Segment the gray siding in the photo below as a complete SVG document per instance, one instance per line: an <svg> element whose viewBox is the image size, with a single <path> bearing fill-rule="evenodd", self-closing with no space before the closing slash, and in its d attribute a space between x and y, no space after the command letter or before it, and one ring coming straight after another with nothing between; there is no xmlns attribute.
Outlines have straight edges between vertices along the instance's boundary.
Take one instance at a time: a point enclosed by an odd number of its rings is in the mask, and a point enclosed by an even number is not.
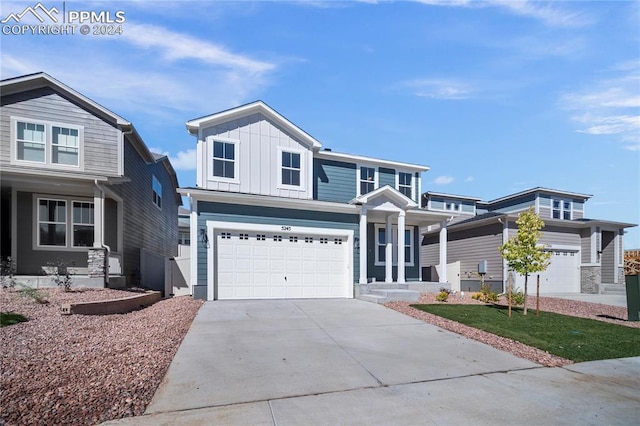
<svg viewBox="0 0 640 426"><path fill-rule="evenodd" d="M36 218L34 216L33 197L33 193L29 192L17 192L17 226L18 230L17 247L17 274L26 275L43 275L42 267L50 263L57 264L60 260L69 266L87 268L87 250L69 251L39 250L33 250L33 242ZM53 199L59 194L51 195Z"/></svg>
<svg viewBox="0 0 640 426"><path fill-rule="evenodd" d="M615 272L617 267L617 263L615 257L615 239L616 233L609 231L602 231L602 245L601 268L601 277L602 283L608 284L616 282L615 277Z"/></svg>
<svg viewBox="0 0 640 426"><path fill-rule="evenodd" d="M314 199L325 201L342 202L348 202L357 196L356 165L352 163L348 163L322 159L314 159Z"/></svg>
<svg viewBox="0 0 640 426"><path fill-rule="evenodd" d="M478 263L483 260L487 260L488 267L487 274L487 281L490 275L494 281L502 281L502 258L498 248L502 245L502 225L498 223L460 231L448 230L447 257L447 263L461 261L461 278L467 277L467 272L477 272ZM438 264L439 234L430 234L423 239L423 266L431 266Z"/></svg>
<svg viewBox="0 0 640 426"><path fill-rule="evenodd" d="M540 242L544 244L559 245L565 245L579 247L581 246L581 231L578 229L572 229L555 226L545 226L542 231L542 235Z"/></svg>
<svg viewBox="0 0 640 426"><path fill-rule="evenodd" d="M228 204L198 201L198 229L206 229L206 222L210 220L215 221L251 223L261 224L280 225L284 223L294 226L354 230L354 236L358 235L359 223L359 215L300 210L287 210L279 208ZM199 240L191 243L197 245L197 285L202 288L207 288L207 246ZM359 253L354 249L353 266L353 279L356 283L359 276ZM202 292L202 289L196 291Z"/></svg>
<svg viewBox="0 0 640 426"><path fill-rule="evenodd" d="M529 208L535 206L535 195L531 194L531 195L524 196L512 199L497 203L492 203L489 208L489 211L493 211L503 213L518 212Z"/></svg>
<svg viewBox="0 0 640 426"><path fill-rule="evenodd" d="M378 187L382 187L388 185L393 188L396 188L396 172L394 169L379 167L378 170Z"/></svg>
<svg viewBox="0 0 640 426"><path fill-rule="evenodd" d="M80 126L84 129L83 153L84 159L84 173L117 176L118 167L118 146L121 142L118 130L114 125L106 122L80 107L49 88L43 88L14 95L2 96L0 120L0 164L10 164L11 138L11 124L10 120L12 116L35 120Z"/></svg>
<svg viewBox="0 0 640 426"><path fill-rule="evenodd" d="M125 176L129 178L129 182L111 187L123 198L124 231L123 264L123 273L129 281L135 280L140 271L140 250L144 248L159 256L168 257L176 256L178 241L178 205L175 194L175 190L169 175L162 162L147 165L127 139L124 150L125 162ZM158 209L153 202L152 179L153 174L159 180L162 186L162 209Z"/></svg>
<svg viewBox="0 0 640 426"><path fill-rule="evenodd" d="M384 281L385 277L385 266L376 266L375 263L376 238L375 231L375 223L368 223L367 230L367 239L368 245L367 250L367 259L368 263L367 268L367 278L374 278L378 281ZM405 279L408 281L415 281L419 280L419 264L418 262L420 258L420 242L419 229L415 226L413 230L414 266L407 266L405 269ZM397 266L393 266L392 271L394 281L397 279Z"/></svg>
<svg viewBox="0 0 640 426"><path fill-rule="evenodd" d="M445 208L445 203L444 199L432 199L430 200L431 204L431 208L433 209L437 209L442 210Z"/></svg>
<svg viewBox="0 0 640 426"><path fill-rule="evenodd" d="M539 209L539 215L543 220L548 219L550 219L552 215L552 211L550 207L546 207L540 206Z"/></svg>
<svg viewBox="0 0 640 426"><path fill-rule="evenodd" d="M591 263L591 228L581 229L580 235L581 239L581 263Z"/></svg>
<svg viewBox="0 0 640 426"><path fill-rule="evenodd" d="M461 204L461 211L464 213L469 213L473 214L475 205L473 202L469 201L462 201Z"/></svg>
<svg viewBox="0 0 640 426"><path fill-rule="evenodd" d="M118 224L118 205L114 200L107 198L105 200L105 219L104 217L105 225L105 230L104 240L106 245L110 248L112 252L119 252L121 248L118 245L118 234L117 230Z"/></svg>

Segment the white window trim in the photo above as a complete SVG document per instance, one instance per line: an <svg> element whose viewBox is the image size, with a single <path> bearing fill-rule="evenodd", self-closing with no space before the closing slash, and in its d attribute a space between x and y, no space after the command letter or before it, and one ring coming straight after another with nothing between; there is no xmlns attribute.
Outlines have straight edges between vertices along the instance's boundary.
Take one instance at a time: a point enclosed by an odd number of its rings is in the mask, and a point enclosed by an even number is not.
<svg viewBox="0 0 640 426"><path fill-rule="evenodd" d="M405 226L405 230L410 232L410 236L408 240L405 237L405 247L410 246L411 250L409 259L405 258L405 267L413 267L415 264L414 230L413 226ZM374 238L375 266L385 266L386 262L379 260L379 249L378 251L379 244L378 239L379 229L386 229L386 224L375 224ZM394 250L393 251L393 266L397 266L397 250L399 249L396 244L397 240L397 225L392 225L392 241Z"/></svg>
<svg viewBox="0 0 640 426"><path fill-rule="evenodd" d="M35 251L54 251L77 252L85 252L89 247L81 247L73 246L73 222L72 211L73 202L89 203L94 204L94 241L95 239L95 204L93 198L73 197L67 197L58 195L46 194L33 194L32 197L32 249ZM65 246L56 246L40 245L39 236L39 199L59 201L64 201L66 204L66 223Z"/></svg>
<svg viewBox="0 0 640 426"><path fill-rule="evenodd" d="M90 201L86 200L72 199L70 202L69 213L70 211L69 221L71 228L69 232L71 239L69 242L72 248L85 249L90 248L88 247L93 247L93 243L87 246L76 246L74 243L73 236L74 229L72 228L76 225L83 226L92 226L94 231L94 243L95 241L95 204L93 200ZM92 224L78 223L75 222L73 216L73 203L80 203L89 204L93 205L93 209L94 215L93 222Z"/></svg>
<svg viewBox="0 0 640 426"><path fill-rule="evenodd" d="M163 196L163 188L162 184L159 179L154 175L156 174L152 174L152 203L160 210L162 210ZM156 181L160 187L160 194L157 194L157 193L155 189L155 185ZM155 198L156 194L158 196L160 200L160 204L159 206Z"/></svg>
<svg viewBox="0 0 640 426"><path fill-rule="evenodd" d="M361 193L361 168L370 168L374 169L374 190L379 189L379 171L377 166L363 163L364 164L358 164L357 167L356 180L356 184L357 196L365 195Z"/></svg>
<svg viewBox="0 0 640 426"><path fill-rule="evenodd" d="M278 146L276 151L277 159L276 163L277 165L277 188L282 189L300 191L305 191L307 179L306 178L306 152L301 149ZM282 182L282 152L294 153L300 155L300 186L284 184Z"/></svg>
<svg viewBox="0 0 640 426"><path fill-rule="evenodd" d="M207 140L206 158L207 164L207 177L209 181L232 183L240 184L239 174L240 170L239 162L240 158L240 140L227 138L215 137L208 137ZM213 175L214 147L214 142L220 142L235 145L234 150L234 178L227 178Z"/></svg>
<svg viewBox="0 0 640 426"><path fill-rule="evenodd" d="M573 201L571 200L559 198L552 198L550 206L551 212L551 219L562 220L573 220ZM565 219L564 216L565 211L568 211L564 207L564 203L568 202L569 206L568 210L570 215L569 219ZM559 218L553 218L554 210L558 210L560 213ZM559 202L560 208L556 209L554 208L554 204L555 200Z"/></svg>
<svg viewBox="0 0 640 426"><path fill-rule="evenodd" d="M30 166L42 168L51 168L84 171L84 127L79 125L64 123L41 120L37 119L12 116L10 132L11 132L11 163L16 165L27 164ZM42 125L45 127L45 158L44 162L38 162L18 159L17 138L17 128L18 122ZM53 150L53 127L60 127L70 129L78 130L78 165L61 164L52 162Z"/></svg>
<svg viewBox="0 0 640 426"><path fill-rule="evenodd" d="M408 198L415 201L416 200L415 196L416 192L416 183L417 177L416 179L415 173L407 171L401 170L397 170L395 176L395 189L402 193L400 189L400 184L399 179L400 173L410 174L411 178L411 194Z"/></svg>

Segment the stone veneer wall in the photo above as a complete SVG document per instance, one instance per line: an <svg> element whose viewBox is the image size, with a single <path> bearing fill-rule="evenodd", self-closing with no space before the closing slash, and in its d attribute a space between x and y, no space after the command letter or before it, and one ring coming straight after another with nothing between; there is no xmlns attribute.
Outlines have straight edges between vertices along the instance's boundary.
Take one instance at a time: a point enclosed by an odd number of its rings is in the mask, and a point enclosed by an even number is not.
<svg viewBox="0 0 640 426"><path fill-rule="evenodd" d="M618 269L617 282L618 284L625 285L625 276L624 267L619 267Z"/></svg>
<svg viewBox="0 0 640 426"><path fill-rule="evenodd" d="M89 248L88 253L88 276L91 278L105 278L107 265L106 264L106 249L100 248Z"/></svg>
<svg viewBox="0 0 640 426"><path fill-rule="evenodd" d="M599 294L599 287L601 283L601 266L597 266L582 266L580 272L581 276L580 280L581 286L581 293L594 294Z"/></svg>

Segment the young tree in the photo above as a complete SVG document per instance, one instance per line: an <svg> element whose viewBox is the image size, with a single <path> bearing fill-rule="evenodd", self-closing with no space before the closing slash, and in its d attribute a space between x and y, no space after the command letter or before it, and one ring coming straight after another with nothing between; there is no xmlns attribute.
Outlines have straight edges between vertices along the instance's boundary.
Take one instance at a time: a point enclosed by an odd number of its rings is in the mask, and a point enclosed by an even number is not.
<svg viewBox="0 0 640 426"><path fill-rule="evenodd" d="M541 236L541 230L545 225L541 218L530 208L529 210L520 214L516 222L518 226L517 236L512 238L499 249L503 257L507 262L510 269L515 271L525 277L524 292L524 315L527 315L527 292L528 276L533 273L544 271L549 264L551 253L544 251L544 247L538 246L538 242Z"/></svg>

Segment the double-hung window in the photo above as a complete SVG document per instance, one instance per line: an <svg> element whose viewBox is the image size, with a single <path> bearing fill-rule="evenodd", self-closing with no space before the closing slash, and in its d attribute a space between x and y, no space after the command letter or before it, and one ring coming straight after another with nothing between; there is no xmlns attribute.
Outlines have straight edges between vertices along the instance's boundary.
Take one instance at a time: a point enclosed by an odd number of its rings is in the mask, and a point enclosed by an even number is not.
<svg viewBox="0 0 640 426"><path fill-rule="evenodd" d="M64 200L48 199L38 199L38 233L37 240L39 246L67 247L67 202Z"/></svg>
<svg viewBox="0 0 640 426"><path fill-rule="evenodd" d="M408 198L413 199L412 173L399 172L398 177L398 183L399 181L398 189L401 193L408 197Z"/></svg>
<svg viewBox="0 0 640 426"><path fill-rule="evenodd" d="M17 160L45 163L46 155L46 141L45 126L42 124L23 122L17 122L16 128Z"/></svg>
<svg viewBox="0 0 640 426"><path fill-rule="evenodd" d="M51 143L52 147L51 162L55 164L78 166L79 164L79 133L78 129L68 128L56 126L52 126L52 139Z"/></svg>
<svg viewBox="0 0 640 426"><path fill-rule="evenodd" d="M297 186L301 185L300 179L301 169L301 153L282 151L281 156L281 181L282 185Z"/></svg>
<svg viewBox="0 0 640 426"><path fill-rule="evenodd" d="M91 247L94 242L94 203L89 201L79 201L68 199L37 198L33 200L36 205L37 225L35 242L39 248L78 248Z"/></svg>
<svg viewBox="0 0 640 426"><path fill-rule="evenodd" d="M73 247L89 247L93 245L94 241L94 204L91 202L85 202L73 201L72 230L73 228Z"/></svg>
<svg viewBox="0 0 640 426"><path fill-rule="evenodd" d="M152 181L153 201L156 206L161 209L162 207L162 186L158 179L153 174Z"/></svg>
<svg viewBox="0 0 640 426"><path fill-rule="evenodd" d="M235 166L236 159L235 144L230 142L214 141L213 144L213 176L231 179L235 179Z"/></svg>
<svg viewBox="0 0 640 426"><path fill-rule="evenodd" d="M552 200L552 217L555 219L571 220L572 216L572 209L570 201L560 200Z"/></svg>
<svg viewBox="0 0 640 426"><path fill-rule="evenodd" d="M81 167L82 127L55 124L44 122L35 122L13 118L15 129L14 160L53 166L76 167Z"/></svg>
<svg viewBox="0 0 640 426"><path fill-rule="evenodd" d="M375 188L375 168L362 166L360 169L360 195L363 195L373 191Z"/></svg>

